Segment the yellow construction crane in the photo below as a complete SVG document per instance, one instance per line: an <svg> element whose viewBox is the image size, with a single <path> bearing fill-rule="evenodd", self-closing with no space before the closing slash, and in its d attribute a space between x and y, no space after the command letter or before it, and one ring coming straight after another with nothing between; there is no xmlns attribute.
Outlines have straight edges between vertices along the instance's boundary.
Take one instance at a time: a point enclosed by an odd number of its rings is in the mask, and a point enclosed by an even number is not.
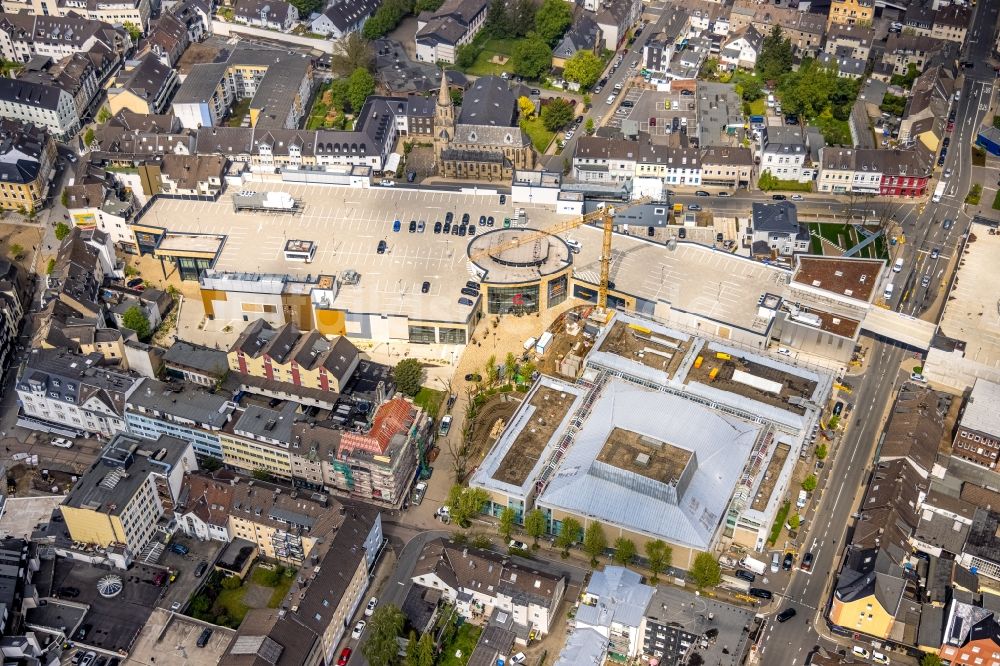
<svg viewBox="0 0 1000 666"><path fill-rule="evenodd" d="M606 308L608 292L614 220L616 214L631 207L651 202L653 198L648 196L616 206L607 205L573 220L561 222L545 230L533 230L498 244L489 246L470 254L470 259L475 262L490 256L497 256L505 252L550 236L567 232L599 219L602 220L603 234L600 262L600 278L598 304L601 309Z"/></svg>

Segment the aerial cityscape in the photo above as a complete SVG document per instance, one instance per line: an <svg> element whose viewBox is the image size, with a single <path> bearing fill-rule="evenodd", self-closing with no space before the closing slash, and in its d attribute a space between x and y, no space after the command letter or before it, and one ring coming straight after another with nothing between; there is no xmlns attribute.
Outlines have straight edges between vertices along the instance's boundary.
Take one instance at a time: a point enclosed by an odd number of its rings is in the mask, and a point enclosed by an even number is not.
<svg viewBox="0 0 1000 666"><path fill-rule="evenodd" d="M1000 666L1000 297L987 296L1000 266L1000 0L0 0L0 469L0 650L3 666L784 666L863 664Z"/></svg>

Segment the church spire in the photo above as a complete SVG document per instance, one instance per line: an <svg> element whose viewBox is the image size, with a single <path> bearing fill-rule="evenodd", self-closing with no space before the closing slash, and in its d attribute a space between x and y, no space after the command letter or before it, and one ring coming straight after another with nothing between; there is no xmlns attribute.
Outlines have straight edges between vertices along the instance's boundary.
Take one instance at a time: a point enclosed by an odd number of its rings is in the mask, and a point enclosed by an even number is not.
<svg viewBox="0 0 1000 666"><path fill-rule="evenodd" d="M452 101L448 87L446 71L442 69L442 75L438 103L439 106L452 106Z"/></svg>

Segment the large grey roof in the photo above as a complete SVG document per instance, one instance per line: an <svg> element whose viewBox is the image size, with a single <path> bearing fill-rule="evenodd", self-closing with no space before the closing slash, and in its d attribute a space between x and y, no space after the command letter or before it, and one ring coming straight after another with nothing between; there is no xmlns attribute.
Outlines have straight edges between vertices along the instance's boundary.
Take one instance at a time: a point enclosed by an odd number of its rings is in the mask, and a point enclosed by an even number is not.
<svg viewBox="0 0 1000 666"><path fill-rule="evenodd" d="M655 591L653 587L643 584L641 575L621 566L608 566L604 570L593 573L585 594L597 597L596 604L581 603L577 609L576 622L596 627L610 628L612 623L630 627L639 628L649 603Z"/></svg>
<svg viewBox="0 0 1000 666"><path fill-rule="evenodd" d="M131 412L143 407L148 411L157 411L181 420L187 420L220 428L228 421L234 406L225 396L210 393L193 384L169 385L163 382L146 378L141 385L128 397L127 406Z"/></svg>
<svg viewBox="0 0 1000 666"><path fill-rule="evenodd" d="M755 202L752 206L752 215L753 227L755 231L794 234L799 230L796 207L792 202L784 201L770 203Z"/></svg>
<svg viewBox="0 0 1000 666"><path fill-rule="evenodd" d="M718 525L723 518L735 485L761 428L759 424L746 422L679 396L645 389L616 378L609 380L539 501L543 505L594 518L603 522L704 550L710 548ZM673 500L668 484L595 460L615 426L693 452L687 487L678 487Z"/></svg>
<svg viewBox="0 0 1000 666"><path fill-rule="evenodd" d="M478 79L472 87L464 94L461 113L458 119L458 124L474 125L489 125L507 127L513 127L516 113L516 99L506 80L493 76L485 76Z"/></svg>
<svg viewBox="0 0 1000 666"><path fill-rule="evenodd" d="M981 378L977 378L967 402L961 420L961 425L967 428L989 434L1000 435L1000 384L989 381Z"/></svg>
<svg viewBox="0 0 1000 666"><path fill-rule="evenodd" d="M63 91L56 86L9 78L0 78L0 100L7 102L50 110L58 109L59 100Z"/></svg>
<svg viewBox="0 0 1000 666"><path fill-rule="evenodd" d="M604 663L608 648L609 640L594 629L585 628L576 630L569 635L556 661L554 666L599 666Z"/></svg>

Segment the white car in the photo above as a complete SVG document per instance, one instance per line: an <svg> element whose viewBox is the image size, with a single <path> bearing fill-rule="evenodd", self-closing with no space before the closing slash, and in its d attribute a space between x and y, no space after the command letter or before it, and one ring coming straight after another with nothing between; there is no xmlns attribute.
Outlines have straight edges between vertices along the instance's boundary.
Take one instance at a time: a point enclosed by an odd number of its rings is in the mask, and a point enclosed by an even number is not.
<svg viewBox="0 0 1000 666"><path fill-rule="evenodd" d="M351 634L352 638L356 640L360 638L366 626L366 621L360 619L355 626Z"/></svg>
<svg viewBox="0 0 1000 666"><path fill-rule="evenodd" d="M791 200L796 201L800 201L805 200L803 196L799 194L795 194L791 196Z"/></svg>
<svg viewBox="0 0 1000 666"><path fill-rule="evenodd" d="M609 106L613 104L615 99L615 96L616 95L612 94L607 97L606 102Z"/></svg>
<svg viewBox="0 0 1000 666"><path fill-rule="evenodd" d="M781 355L790 356L791 352L789 348L785 347L778 347L777 352L777 353Z"/></svg>
<svg viewBox="0 0 1000 666"><path fill-rule="evenodd" d="M512 549L523 550L527 550L528 548L527 544L516 540L511 539L509 543L509 548Z"/></svg>
<svg viewBox="0 0 1000 666"><path fill-rule="evenodd" d="M852 653L856 656L867 659L871 656L868 650L862 647L858 646L853 646Z"/></svg>
<svg viewBox="0 0 1000 666"><path fill-rule="evenodd" d="M510 664L514 665L523 664L526 660L526 656L523 652L519 652L513 656L510 660Z"/></svg>
<svg viewBox="0 0 1000 666"><path fill-rule="evenodd" d="M372 597L369 601L364 612L365 617L371 617L378 603L377 597Z"/></svg>
<svg viewBox="0 0 1000 666"><path fill-rule="evenodd" d="M183 604L179 601L174 601L171 605L171 611L175 612L175 613L180 611Z"/></svg>
<svg viewBox="0 0 1000 666"><path fill-rule="evenodd" d="M51 444L57 447L69 449L73 446L73 442L70 440L65 438L57 437L52 440Z"/></svg>
<svg viewBox="0 0 1000 666"><path fill-rule="evenodd" d="M913 372L910 376L910 380L921 383L926 383L927 380L922 374Z"/></svg>
<svg viewBox="0 0 1000 666"><path fill-rule="evenodd" d="M874 663L886 665L890 665L890 659L884 654L873 649L871 658Z"/></svg>

